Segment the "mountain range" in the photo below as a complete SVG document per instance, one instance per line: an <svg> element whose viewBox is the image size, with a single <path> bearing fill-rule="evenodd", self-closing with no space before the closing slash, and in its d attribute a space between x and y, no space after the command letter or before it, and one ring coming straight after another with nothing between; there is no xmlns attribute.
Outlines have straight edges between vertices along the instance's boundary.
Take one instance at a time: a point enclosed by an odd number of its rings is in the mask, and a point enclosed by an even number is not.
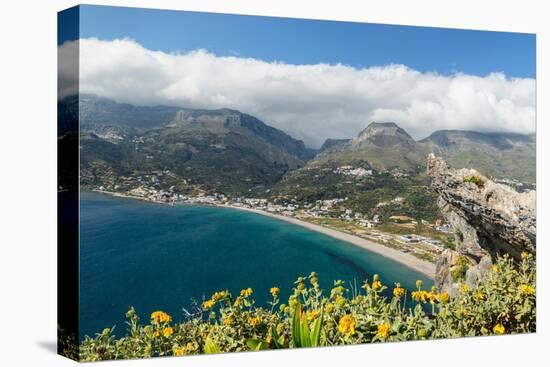
<svg viewBox="0 0 550 367"><path fill-rule="evenodd" d="M242 193L254 187L269 186L280 180L287 172L304 166L315 154L314 150L306 148L303 142L293 138L282 131L267 125L253 116L230 109L207 110L162 106L149 107L135 106L84 94L79 101L68 100L66 108L72 111L70 104L79 103L81 136L81 170L84 184L96 185L116 176L134 176L154 171L169 171L187 182L203 186L207 190L215 190L228 193Z"/></svg>
<svg viewBox="0 0 550 367"><path fill-rule="evenodd" d="M426 138L416 141L403 129L393 122L371 123L353 139L327 139L319 150L307 148L304 143L248 114L229 109L206 110L166 106L136 106L90 95L81 95L80 98L69 97L59 103L60 113L73 113L78 110L80 119L81 179L83 185L96 186L117 181L116 177L132 177L154 171L168 171L186 183L182 184L176 178L173 183L199 186L206 191L216 190L230 194L244 194L260 190L265 191L301 171L326 167L355 166L382 172L400 171L412 175L423 174L427 154L431 152L444 157L453 166L474 168L489 176L535 183L535 136L525 134L487 133L469 131L447 130L436 131Z"/></svg>
<svg viewBox="0 0 550 367"><path fill-rule="evenodd" d="M370 124L353 139L336 141L330 139L325 142L320 152L309 164L318 166L329 163L338 164L349 164L355 162L366 162L370 168L381 170L399 169L410 172L419 169L424 170L427 154L433 153L446 159L450 165L459 168L465 167L474 168L486 175L498 178L507 178L531 183L535 183L536 155L536 140L534 134L492 133L484 133L472 131L452 130L442 130L436 131L426 138L416 141L403 129L393 122L378 123L374 122Z"/></svg>

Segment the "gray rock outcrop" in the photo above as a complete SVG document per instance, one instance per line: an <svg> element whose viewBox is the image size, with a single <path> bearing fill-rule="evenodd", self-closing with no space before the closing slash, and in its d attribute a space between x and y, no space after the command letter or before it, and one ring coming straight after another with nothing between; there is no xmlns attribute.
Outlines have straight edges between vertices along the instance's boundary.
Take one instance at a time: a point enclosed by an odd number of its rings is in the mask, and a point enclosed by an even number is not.
<svg viewBox="0 0 550 367"><path fill-rule="evenodd" d="M520 193L508 186L496 183L472 169L451 169L444 160L431 154L427 158L427 174L432 178L432 186L439 195L438 205L446 220L455 229L455 250L447 249L440 256L436 264L436 286L452 294L456 292L460 283L465 282L470 285L483 278L491 268L491 264L497 255L508 254L515 259L520 259L522 251L536 255L536 191Z"/></svg>

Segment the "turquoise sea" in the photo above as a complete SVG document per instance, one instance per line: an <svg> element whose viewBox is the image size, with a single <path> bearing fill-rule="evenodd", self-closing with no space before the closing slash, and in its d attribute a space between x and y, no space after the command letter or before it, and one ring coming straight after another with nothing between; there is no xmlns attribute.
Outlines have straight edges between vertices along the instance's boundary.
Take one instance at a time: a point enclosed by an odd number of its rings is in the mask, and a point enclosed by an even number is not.
<svg viewBox="0 0 550 367"><path fill-rule="evenodd" d="M380 274L382 282L389 285L399 281L407 288L412 289L416 279L423 279L428 287L433 282L425 276L385 257L336 239L283 221L253 213L226 208L188 205L169 206L85 192L81 196L80 292L81 338L86 334L91 336L105 328L116 325L115 334L122 335L126 328L124 315L130 306L134 306L143 321L147 322L151 312L159 309L170 313L176 321L183 318L182 308L189 308L194 300L201 301L204 296L209 297L214 291L227 289L235 294L242 288L252 287L258 306L269 300L269 287L280 286L283 297L287 297L294 282L299 275L306 276L313 271L318 273L321 286L328 291L336 278L360 285L365 278L371 279L374 273Z"/></svg>

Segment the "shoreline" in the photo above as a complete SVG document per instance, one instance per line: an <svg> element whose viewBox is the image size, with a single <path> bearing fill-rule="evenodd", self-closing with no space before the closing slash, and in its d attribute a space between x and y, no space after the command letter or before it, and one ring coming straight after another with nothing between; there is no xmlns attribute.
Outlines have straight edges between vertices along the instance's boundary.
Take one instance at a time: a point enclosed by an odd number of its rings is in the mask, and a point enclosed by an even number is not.
<svg viewBox="0 0 550 367"><path fill-rule="evenodd" d="M269 217L299 226L351 244L376 253L399 263L428 277L433 280L435 277L435 264L418 258L412 255L383 245L363 238L322 226L291 217L275 214L262 210L235 206L222 204L192 203L185 203L183 204L212 206L245 211ZM137 197L114 192L91 190L95 192L121 198L135 199L156 204L163 204L171 206L172 204L165 202L155 201L144 198ZM177 206L183 203L176 203Z"/></svg>
<svg viewBox="0 0 550 367"><path fill-rule="evenodd" d="M435 264L418 258L412 255L363 238L322 226L294 218L275 214L261 210L249 208L229 206L230 205L215 205L220 207L246 211L284 221L331 237L351 244L376 253L392 260L398 262L411 269L423 274L433 280L435 276Z"/></svg>

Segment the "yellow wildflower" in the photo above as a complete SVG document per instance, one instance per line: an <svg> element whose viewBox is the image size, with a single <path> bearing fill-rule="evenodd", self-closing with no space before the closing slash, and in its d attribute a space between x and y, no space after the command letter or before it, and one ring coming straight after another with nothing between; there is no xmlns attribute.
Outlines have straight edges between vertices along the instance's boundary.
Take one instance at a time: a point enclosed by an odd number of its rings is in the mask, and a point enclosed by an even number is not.
<svg viewBox="0 0 550 367"><path fill-rule="evenodd" d="M166 313L162 311L156 311L151 314L151 323L155 324L164 323L168 323L172 321L171 316Z"/></svg>
<svg viewBox="0 0 550 367"><path fill-rule="evenodd" d="M401 287L400 286L399 282L393 290L393 295L398 298L400 298L404 296L405 294L405 289Z"/></svg>
<svg viewBox="0 0 550 367"><path fill-rule="evenodd" d="M334 305L333 303L329 303L326 305L326 309L327 313L332 313L334 309Z"/></svg>
<svg viewBox="0 0 550 367"><path fill-rule="evenodd" d="M502 324L498 323L493 327L493 331L494 333L499 335L504 334L506 330L504 326Z"/></svg>
<svg viewBox="0 0 550 367"><path fill-rule="evenodd" d="M530 295L534 294L535 291L533 287L527 284L523 284L519 286L519 291L520 289L521 294L526 295Z"/></svg>
<svg viewBox="0 0 550 367"><path fill-rule="evenodd" d="M414 301L421 302L426 302L427 297L427 293L428 292L420 290L422 291L413 291L411 294L412 297Z"/></svg>
<svg viewBox="0 0 550 367"><path fill-rule="evenodd" d="M223 299L227 297L229 293L227 292L229 291L219 291L221 292L216 292L212 295L211 300L214 302L216 302Z"/></svg>
<svg viewBox="0 0 550 367"><path fill-rule="evenodd" d="M280 291L281 290L277 287L272 287L270 290L270 292L273 297L277 297L279 295Z"/></svg>
<svg viewBox="0 0 550 367"><path fill-rule="evenodd" d="M215 304L215 302L211 300L206 300L208 301L204 301L202 305L205 310L210 310Z"/></svg>
<svg viewBox="0 0 550 367"><path fill-rule="evenodd" d="M479 290L477 290L475 294L476 299L480 300L481 301L485 299L485 295Z"/></svg>
<svg viewBox="0 0 550 367"><path fill-rule="evenodd" d="M159 335L161 335L159 330L156 330L153 334L153 336L157 338L161 336Z"/></svg>
<svg viewBox="0 0 550 367"><path fill-rule="evenodd" d="M249 316L248 319L248 323L252 326L256 326L260 324L262 320L260 316Z"/></svg>
<svg viewBox="0 0 550 367"><path fill-rule="evenodd" d="M436 301L437 297L437 295L434 290L429 291L431 292L426 292L426 299L433 303L434 302Z"/></svg>
<svg viewBox="0 0 550 367"><path fill-rule="evenodd" d="M467 308L463 307L460 307L457 312L458 316L466 316L468 312Z"/></svg>
<svg viewBox="0 0 550 367"><path fill-rule="evenodd" d="M469 287L466 283L462 283L460 287L461 292L465 293L469 291Z"/></svg>
<svg viewBox="0 0 550 367"><path fill-rule="evenodd" d="M173 352L175 356L182 356L186 354L186 349L183 347L178 347L180 346L173 348Z"/></svg>
<svg viewBox="0 0 550 367"><path fill-rule="evenodd" d="M345 304L345 298L342 296L337 296L336 300L336 304L340 307L343 307Z"/></svg>
<svg viewBox="0 0 550 367"><path fill-rule="evenodd" d="M235 319L231 316L228 316L223 319L224 324L228 326L231 326L233 324L234 320Z"/></svg>
<svg viewBox="0 0 550 367"><path fill-rule="evenodd" d="M249 288L241 290L240 295L243 297L247 297L251 295L252 295L253 291L252 288Z"/></svg>
<svg viewBox="0 0 550 367"><path fill-rule="evenodd" d="M191 351L195 349L195 344L191 342L188 342L186 345L186 349L187 351Z"/></svg>
<svg viewBox="0 0 550 367"><path fill-rule="evenodd" d="M381 338L385 338L389 336L391 332L391 328L389 324L387 323L383 323L379 325L378 326L378 327L376 335L377 336Z"/></svg>
<svg viewBox="0 0 550 367"><path fill-rule="evenodd" d="M524 252L521 253L521 258L523 259L527 259L529 257L529 253L524 251Z"/></svg>
<svg viewBox="0 0 550 367"><path fill-rule="evenodd" d="M151 321L151 323L155 324L160 322L160 316L163 311L156 311L152 313L150 317Z"/></svg>
<svg viewBox="0 0 550 367"><path fill-rule="evenodd" d="M382 283L378 280L374 280L376 281L373 281L372 285L372 289L376 291L380 290L382 287Z"/></svg>
<svg viewBox="0 0 550 367"><path fill-rule="evenodd" d="M237 297L234 303L234 307L240 307L242 304L242 299L241 297Z"/></svg>
<svg viewBox="0 0 550 367"><path fill-rule="evenodd" d="M499 266L495 264L493 265L492 266L492 270L494 273L498 273L500 270Z"/></svg>
<svg viewBox="0 0 550 367"><path fill-rule="evenodd" d="M307 312L306 317L308 321L312 321L318 318L319 315L317 311L316 310L312 310Z"/></svg>
<svg viewBox="0 0 550 367"><path fill-rule="evenodd" d="M173 328L171 327L167 327L163 330L163 334L166 338L167 337L171 336L174 332Z"/></svg>
<svg viewBox="0 0 550 367"><path fill-rule="evenodd" d="M347 335L351 335L355 334L355 330L356 322L355 318L351 315L346 315L341 318L339 322L338 329L341 334Z"/></svg>
<svg viewBox="0 0 550 367"><path fill-rule="evenodd" d="M448 302L450 298L448 293L446 292L441 292L437 297L439 302L444 304Z"/></svg>

